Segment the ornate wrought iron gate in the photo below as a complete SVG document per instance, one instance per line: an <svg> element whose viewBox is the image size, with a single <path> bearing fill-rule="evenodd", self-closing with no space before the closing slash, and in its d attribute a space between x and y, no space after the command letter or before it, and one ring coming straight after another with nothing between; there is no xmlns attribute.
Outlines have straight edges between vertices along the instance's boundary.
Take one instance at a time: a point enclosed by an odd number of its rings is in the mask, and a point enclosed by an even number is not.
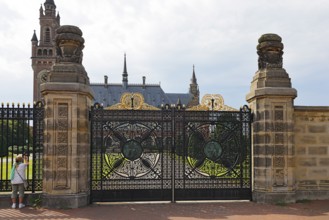
<svg viewBox="0 0 329 220"><path fill-rule="evenodd" d="M97 104L91 111L91 201L128 201L167 200L171 201L201 199L251 199L251 170L250 135L251 113L246 105L238 111L189 111L179 106L172 108L168 105L160 110L105 110Z"/></svg>

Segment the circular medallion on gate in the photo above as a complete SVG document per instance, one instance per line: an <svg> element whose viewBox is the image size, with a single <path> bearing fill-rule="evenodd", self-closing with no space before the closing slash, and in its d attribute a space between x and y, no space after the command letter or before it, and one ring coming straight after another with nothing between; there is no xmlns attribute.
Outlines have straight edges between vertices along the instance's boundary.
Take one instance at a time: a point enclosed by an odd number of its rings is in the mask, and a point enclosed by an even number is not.
<svg viewBox="0 0 329 220"><path fill-rule="evenodd" d="M137 141L132 140L125 143L122 149L122 153L124 156L126 158L131 161L133 161L137 159L142 155L143 151L142 147L141 146Z"/></svg>
<svg viewBox="0 0 329 220"><path fill-rule="evenodd" d="M207 143L204 148L204 152L207 158L213 161L215 161L221 156L222 152L222 148L218 142L215 141L211 141Z"/></svg>

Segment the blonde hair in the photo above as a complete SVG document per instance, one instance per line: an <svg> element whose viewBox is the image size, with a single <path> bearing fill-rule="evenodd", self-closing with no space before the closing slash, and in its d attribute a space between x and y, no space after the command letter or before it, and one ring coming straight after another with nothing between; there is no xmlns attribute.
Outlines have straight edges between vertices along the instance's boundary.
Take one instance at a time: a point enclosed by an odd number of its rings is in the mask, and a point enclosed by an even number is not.
<svg viewBox="0 0 329 220"><path fill-rule="evenodd" d="M15 160L16 164L16 166L17 168L19 164L24 162L24 160L21 154L19 156L18 154Z"/></svg>

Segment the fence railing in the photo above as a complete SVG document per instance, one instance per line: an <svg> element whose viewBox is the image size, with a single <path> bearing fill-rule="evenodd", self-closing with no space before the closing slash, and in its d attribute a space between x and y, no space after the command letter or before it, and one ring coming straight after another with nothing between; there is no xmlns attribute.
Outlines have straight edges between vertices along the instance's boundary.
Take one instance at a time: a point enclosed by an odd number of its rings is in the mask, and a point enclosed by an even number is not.
<svg viewBox="0 0 329 220"><path fill-rule="evenodd" d="M24 105L8 105L1 104L0 109L0 192L11 191L10 172L15 160L15 157L19 154L29 154L29 165L26 174L29 184L27 191L31 191L33 192L42 190L42 157L43 147L44 107L40 101L32 106L23 104Z"/></svg>

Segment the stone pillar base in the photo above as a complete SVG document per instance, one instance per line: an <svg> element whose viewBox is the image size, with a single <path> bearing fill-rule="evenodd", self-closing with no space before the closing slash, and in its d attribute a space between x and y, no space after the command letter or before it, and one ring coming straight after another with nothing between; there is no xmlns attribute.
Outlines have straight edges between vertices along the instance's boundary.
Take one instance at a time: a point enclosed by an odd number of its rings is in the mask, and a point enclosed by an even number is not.
<svg viewBox="0 0 329 220"><path fill-rule="evenodd" d="M89 195L85 194L86 193L83 193L79 194L73 194L59 195L55 195L43 194L42 199L42 206L48 208L67 209L77 208L89 205L90 201L89 199Z"/></svg>
<svg viewBox="0 0 329 220"><path fill-rule="evenodd" d="M297 190L296 193L296 199L299 200L328 200L329 198L329 191L327 190Z"/></svg>
<svg viewBox="0 0 329 220"><path fill-rule="evenodd" d="M277 204L280 203L295 203L296 201L296 193L294 192L263 192L253 191L252 197L254 202L263 203Z"/></svg>

